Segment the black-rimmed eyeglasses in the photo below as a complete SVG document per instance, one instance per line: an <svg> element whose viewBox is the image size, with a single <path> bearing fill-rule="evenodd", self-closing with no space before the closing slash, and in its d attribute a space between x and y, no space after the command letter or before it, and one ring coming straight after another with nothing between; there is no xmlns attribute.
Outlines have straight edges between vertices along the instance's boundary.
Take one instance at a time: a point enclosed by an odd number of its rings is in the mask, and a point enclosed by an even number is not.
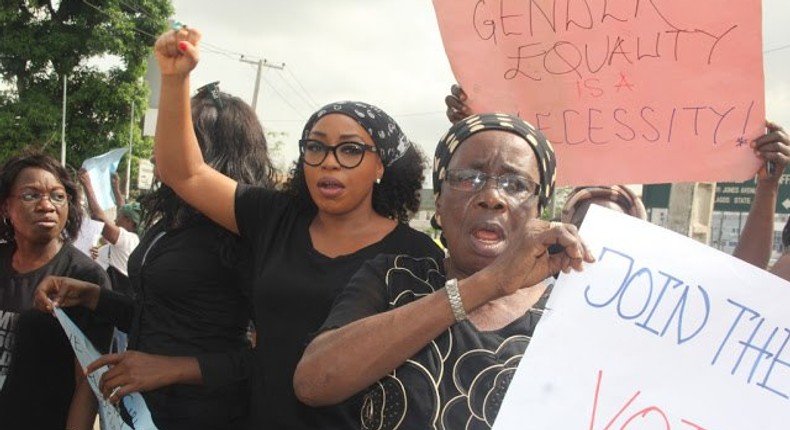
<svg viewBox="0 0 790 430"><path fill-rule="evenodd" d="M299 141L300 147L300 153L305 164L316 167L322 164L331 151L340 166L349 169L357 167L362 161L366 152L379 152L376 147L357 142L342 142L334 146L330 146L320 141L307 139L303 139Z"/></svg>
<svg viewBox="0 0 790 430"><path fill-rule="evenodd" d="M540 186L531 179L515 174L491 175L475 169L452 169L447 171L446 182L451 188L461 191L468 192L478 192L483 189L489 180L494 180L496 184L496 188L503 191L508 196L522 200L527 200L532 197L538 195Z"/></svg>

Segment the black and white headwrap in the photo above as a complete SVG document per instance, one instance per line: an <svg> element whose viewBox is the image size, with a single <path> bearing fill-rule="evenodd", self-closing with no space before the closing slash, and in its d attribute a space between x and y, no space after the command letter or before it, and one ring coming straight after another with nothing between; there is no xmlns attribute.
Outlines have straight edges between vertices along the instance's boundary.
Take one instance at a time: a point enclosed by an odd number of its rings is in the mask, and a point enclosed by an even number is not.
<svg viewBox="0 0 790 430"><path fill-rule="evenodd" d="M476 133L491 130L500 130L515 134L523 138L536 155L540 176L539 209L545 208L553 194L554 190L556 173L556 158L551 144L545 136L530 124L515 116L507 114L495 113L473 115L455 123L441 139L436 147L433 170L433 186L435 197L438 198L448 165L454 153L463 142Z"/></svg>
<svg viewBox="0 0 790 430"><path fill-rule="evenodd" d="M306 139L317 121L328 114L343 114L353 119L363 127L371 137L374 142L384 166L388 167L404 155L411 146L410 142L394 119L378 107L361 102L351 101L341 101L326 105L313 114L308 120L303 130L302 138Z"/></svg>

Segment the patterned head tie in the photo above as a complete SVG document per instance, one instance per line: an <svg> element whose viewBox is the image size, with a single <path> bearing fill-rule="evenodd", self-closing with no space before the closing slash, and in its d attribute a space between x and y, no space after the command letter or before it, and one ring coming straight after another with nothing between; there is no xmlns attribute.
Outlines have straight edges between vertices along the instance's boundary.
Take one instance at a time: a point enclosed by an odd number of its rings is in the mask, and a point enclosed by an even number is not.
<svg viewBox="0 0 790 430"><path fill-rule="evenodd" d="M371 137L374 142L384 166L388 167L403 156L411 146L410 142L394 119L378 107L361 102L351 101L342 101L326 105L313 114L308 120L303 130L302 138L306 139L317 121L326 115L333 114L342 114L351 118L361 125Z"/></svg>
<svg viewBox="0 0 790 430"><path fill-rule="evenodd" d="M574 188L568 197L562 211L562 222L570 223L574 215L583 203L593 199L599 199L612 201L623 209L624 213L645 220L646 218L646 211L642 202L636 194L626 186L618 185L610 186L587 186Z"/></svg>
<svg viewBox="0 0 790 430"><path fill-rule="evenodd" d="M446 170L453 155L460 145L473 135L482 131L497 130L513 133L523 138L536 156L540 175L539 210L545 208L553 194L554 190L556 171L556 158L551 144L545 136L530 124L515 116L507 114L496 113L473 115L455 123L441 139L436 147L433 170L433 186L435 197L438 198L441 191L441 186L446 174Z"/></svg>

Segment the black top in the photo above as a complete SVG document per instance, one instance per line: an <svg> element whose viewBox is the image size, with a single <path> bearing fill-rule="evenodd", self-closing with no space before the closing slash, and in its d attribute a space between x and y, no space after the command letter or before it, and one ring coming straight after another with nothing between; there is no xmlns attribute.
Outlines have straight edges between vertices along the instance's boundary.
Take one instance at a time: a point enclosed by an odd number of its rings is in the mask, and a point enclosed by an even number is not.
<svg viewBox="0 0 790 430"><path fill-rule="evenodd" d="M196 356L200 365L205 385L173 385L142 394L160 430L179 428L224 429L235 428L247 412L249 397L247 381L249 374L249 348L246 331L251 314L243 266L247 254L241 242L215 224L205 221L192 226L165 232L161 225L156 225L148 231L129 259L129 274L136 300L115 292L102 292L95 313L112 319L120 329L129 333L129 349L165 356Z"/></svg>
<svg viewBox="0 0 790 430"><path fill-rule="evenodd" d="M66 276L97 284L109 289L109 280L104 270L87 256L69 244L64 244L59 252L45 265L31 272L21 274L14 271L11 263L15 245L11 243L0 243L0 340L0 381L7 372L4 383L0 382L0 428L7 430L23 429L64 430L75 386L75 357L68 339L56 318L49 314L32 309L34 293L39 282L49 275ZM98 349L104 353L108 351L112 334L112 325L101 322L85 308L64 308L65 313L72 319Z"/></svg>
<svg viewBox="0 0 790 430"><path fill-rule="evenodd" d="M491 429L508 386L544 309L550 292L550 287L536 305L521 317L499 330L485 332L479 331L469 320L455 324L393 372L364 391L363 405L357 415L359 419L353 428L376 429ZM405 305L444 287L446 280L443 267L434 260L389 255L379 257L363 266L339 297L322 329L326 330L343 326L357 320Z"/></svg>
<svg viewBox="0 0 790 430"><path fill-rule="evenodd" d="M297 364L312 334L320 327L327 315L334 300L363 262L381 253L406 253L440 258L443 254L430 237L401 223L379 242L359 250L352 254L331 258L321 254L314 249L309 233L309 227L316 214L315 210L296 203L291 196L255 187L238 185L236 197L236 217L240 232L253 251L255 315L258 339L256 350L252 405L253 420L251 428L292 429L321 428L345 428L358 421L359 399L352 399L345 405L326 408L310 408L297 401L293 389L293 375Z"/></svg>

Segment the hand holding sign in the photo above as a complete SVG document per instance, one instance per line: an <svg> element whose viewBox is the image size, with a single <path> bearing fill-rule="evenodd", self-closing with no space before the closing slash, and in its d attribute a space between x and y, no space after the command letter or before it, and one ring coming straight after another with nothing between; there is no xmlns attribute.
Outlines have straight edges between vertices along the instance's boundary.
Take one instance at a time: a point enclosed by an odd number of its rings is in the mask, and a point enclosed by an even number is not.
<svg viewBox="0 0 790 430"><path fill-rule="evenodd" d="M93 362L85 369L89 374L107 365L111 368L100 377L99 389L104 397L112 402L116 402L125 395L135 392L143 392L152 390L177 383L184 383L184 380L178 378L179 372L184 372L191 366L197 366L196 360L192 357L170 357L154 355L136 351L126 351L121 353L104 355Z"/></svg>
<svg viewBox="0 0 790 430"><path fill-rule="evenodd" d="M683 236L642 221L592 205L580 230L599 259L584 272L559 276L543 316L507 392L495 424L494 430L523 429L526 422L535 429L729 429L777 430L786 428L790 415L790 318L786 312L790 297L790 284L753 266Z"/></svg>
<svg viewBox="0 0 790 430"><path fill-rule="evenodd" d="M782 127L771 122L766 122L767 133L755 140L753 144L755 155L765 162L765 167L758 172L758 180L767 180L777 182L782 175L787 165L790 164L790 140L787 134Z"/></svg>
<svg viewBox="0 0 790 430"><path fill-rule="evenodd" d="M106 366L89 373L87 377L93 391L99 401L99 410L103 430L156 430L152 417L140 393L131 393L122 399L124 408L132 421L133 427L128 426L121 418L120 412L116 407L105 401L98 388L98 381L108 369ZM87 367L92 362L98 359L101 355L82 332L61 309L55 307L54 312L72 346L78 360L83 367Z"/></svg>

